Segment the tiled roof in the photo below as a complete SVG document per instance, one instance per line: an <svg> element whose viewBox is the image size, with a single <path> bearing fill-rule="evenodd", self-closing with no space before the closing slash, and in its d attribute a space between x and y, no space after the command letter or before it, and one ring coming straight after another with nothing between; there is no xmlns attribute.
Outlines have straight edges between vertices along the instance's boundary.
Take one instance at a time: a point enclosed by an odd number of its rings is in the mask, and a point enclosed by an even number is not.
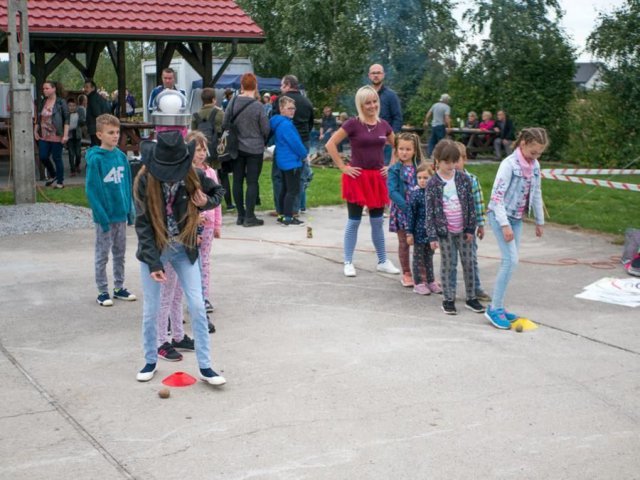
<svg viewBox="0 0 640 480"><path fill-rule="evenodd" d="M58 36L93 37L97 36L131 38L158 37L168 40L182 38L209 38L216 39L231 38L260 40L264 38L264 33L242 9L232 0L33 0L28 0L29 34L35 37L50 34ZM7 5L5 1L0 1L0 30L7 31Z"/></svg>

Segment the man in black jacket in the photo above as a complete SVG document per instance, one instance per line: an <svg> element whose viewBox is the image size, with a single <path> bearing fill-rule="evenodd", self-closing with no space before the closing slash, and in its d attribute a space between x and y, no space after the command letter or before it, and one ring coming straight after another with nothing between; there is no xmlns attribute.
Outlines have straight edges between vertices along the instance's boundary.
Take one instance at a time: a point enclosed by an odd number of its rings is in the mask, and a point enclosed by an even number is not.
<svg viewBox="0 0 640 480"><path fill-rule="evenodd" d="M100 141L96 135L96 118L102 114L111 112L108 104L100 95L97 91L95 82L91 80L86 80L83 89L88 101L87 105L86 118L87 129L91 140L91 146L100 145Z"/></svg>
<svg viewBox="0 0 640 480"><path fill-rule="evenodd" d="M494 147L495 157L499 162L502 158L501 151L503 148L506 156L510 155L513 150L512 145L515 139L515 135L513 123L507 116L504 110L497 111L497 120L494 129L494 131L498 133L494 141Z"/></svg>

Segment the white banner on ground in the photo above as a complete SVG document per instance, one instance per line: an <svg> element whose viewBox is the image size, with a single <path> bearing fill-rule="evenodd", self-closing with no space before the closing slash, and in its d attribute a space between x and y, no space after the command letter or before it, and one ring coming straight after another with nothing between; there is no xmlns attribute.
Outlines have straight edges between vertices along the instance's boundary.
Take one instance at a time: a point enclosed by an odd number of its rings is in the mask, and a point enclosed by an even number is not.
<svg viewBox="0 0 640 480"><path fill-rule="evenodd" d="M609 277L605 277L585 287L583 292L575 295L578 298L596 301L631 307L636 307L640 306L640 278L627 278L621 279Z"/></svg>

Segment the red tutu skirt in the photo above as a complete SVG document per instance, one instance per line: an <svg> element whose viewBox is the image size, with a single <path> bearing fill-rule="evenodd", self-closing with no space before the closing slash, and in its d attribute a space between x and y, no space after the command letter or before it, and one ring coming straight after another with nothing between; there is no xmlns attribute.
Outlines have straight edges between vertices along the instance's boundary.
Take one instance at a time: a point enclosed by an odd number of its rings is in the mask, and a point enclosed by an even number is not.
<svg viewBox="0 0 640 480"><path fill-rule="evenodd" d="M370 209L382 208L389 204L389 198L386 178L384 178L379 170L368 170L362 169L358 177L353 178L345 174L342 175L342 198L348 202L367 207Z"/></svg>

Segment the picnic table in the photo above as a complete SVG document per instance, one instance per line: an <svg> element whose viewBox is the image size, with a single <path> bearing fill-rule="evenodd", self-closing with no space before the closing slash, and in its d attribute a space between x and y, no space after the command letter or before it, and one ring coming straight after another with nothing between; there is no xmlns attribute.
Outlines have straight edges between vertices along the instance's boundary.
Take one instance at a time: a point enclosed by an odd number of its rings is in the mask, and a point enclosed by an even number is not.
<svg viewBox="0 0 640 480"><path fill-rule="evenodd" d="M143 122L121 122L120 130L121 132L118 146L123 152L132 151L135 155L139 154L141 141L152 137L153 134L154 124ZM142 133L146 130L152 131L149 135L145 135Z"/></svg>
<svg viewBox="0 0 640 480"><path fill-rule="evenodd" d="M481 153L489 153L493 156L494 151L493 142L498 134L499 133L492 130L486 130L475 128L447 128L447 135L455 140L461 141L467 146L467 154L469 158L475 158L476 154Z"/></svg>

